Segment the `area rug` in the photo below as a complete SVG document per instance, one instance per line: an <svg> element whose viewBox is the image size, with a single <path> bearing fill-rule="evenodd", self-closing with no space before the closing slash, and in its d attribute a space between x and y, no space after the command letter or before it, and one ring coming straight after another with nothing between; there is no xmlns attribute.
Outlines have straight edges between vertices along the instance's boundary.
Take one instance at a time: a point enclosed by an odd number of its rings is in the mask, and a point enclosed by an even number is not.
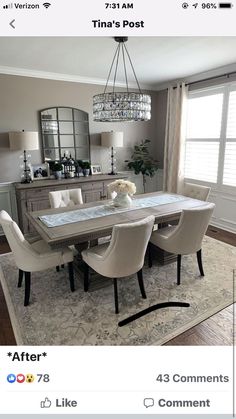
<svg viewBox="0 0 236 419"><path fill-rule="evenodd" d="M84 293L81 281L76 277L76 292L70 293L67 270L61 270L58 274L55 269L32 274L32 287L30 304L27 308L23 306L24 288L17 288L18 271L12 254L5 254L0 257L0 278L7 303L17 343L23 345L160 345L168 341L226 307L233 303L233 272L236 267L236 248L208 237L203 241L203 263L205 271L205 277L201 278L198 271L196 255L184 256L182 264L182 281L180 286L176 286L176 263L162 267L155 263L151 269L144 265L144 278L147 296L146 301L141 298L136 276L122 279L118 281L120 309L119 316L114 313L113 283L108 278L106 287L91 288L88 293ZM179 301L191 303L189 308L179 308L171 307L155 311L123 327L118 327L118 322L127 317L154 304L165 301Z"/></svg>

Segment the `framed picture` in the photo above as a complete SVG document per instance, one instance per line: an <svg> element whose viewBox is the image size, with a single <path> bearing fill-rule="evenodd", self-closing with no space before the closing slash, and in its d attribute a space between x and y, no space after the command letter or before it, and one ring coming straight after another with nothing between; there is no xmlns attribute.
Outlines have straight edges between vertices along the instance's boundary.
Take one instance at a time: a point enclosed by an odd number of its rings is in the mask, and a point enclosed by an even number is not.
<svg viewBox="0 0 236 419"><path fill-rule="evenodd" d="M36 180L49 179L50 175L50 171L49 164L47 163L41 163L37 164L31 164L31 174L32 180Z"/></svg>
<svg viewBox="0 0 236 419"><path fill-rule="evenodd" d="M98 165L91 165L91 171L92 175L101 174L102 174L102 169L101 165L97 164Z"/></svg>

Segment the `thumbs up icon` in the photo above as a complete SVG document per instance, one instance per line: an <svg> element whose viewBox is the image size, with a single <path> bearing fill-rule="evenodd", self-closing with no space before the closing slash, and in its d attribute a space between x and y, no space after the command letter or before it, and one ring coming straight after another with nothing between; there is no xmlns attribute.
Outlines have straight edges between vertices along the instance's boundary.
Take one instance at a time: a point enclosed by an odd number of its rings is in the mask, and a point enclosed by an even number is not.
<svg viewBox="0 0 236 419"><path fill-rule="evenodd" d="M40 406L42 408L50 408L52 403L48 397L45 397L45 400L41 401Z"/></svg>

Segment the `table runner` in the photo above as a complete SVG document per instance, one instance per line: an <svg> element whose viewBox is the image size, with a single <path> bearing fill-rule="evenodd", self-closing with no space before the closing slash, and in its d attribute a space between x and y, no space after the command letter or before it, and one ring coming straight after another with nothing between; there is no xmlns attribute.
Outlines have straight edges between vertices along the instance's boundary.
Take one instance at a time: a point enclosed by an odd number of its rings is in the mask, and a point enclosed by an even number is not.
<svg viewBox="0 0 236 419"><path fill-rule="evenodd" d="M42 216L39 216L39 219L48 227L56 227L81 221L85 221L89 219L97 218L105 216L139 209L181 201L186 199L186 197L178 195L166 194L157 196L133 199L133 205L129 208L114 207L112 203L88 208L83 208L61 213Z"/></svg>

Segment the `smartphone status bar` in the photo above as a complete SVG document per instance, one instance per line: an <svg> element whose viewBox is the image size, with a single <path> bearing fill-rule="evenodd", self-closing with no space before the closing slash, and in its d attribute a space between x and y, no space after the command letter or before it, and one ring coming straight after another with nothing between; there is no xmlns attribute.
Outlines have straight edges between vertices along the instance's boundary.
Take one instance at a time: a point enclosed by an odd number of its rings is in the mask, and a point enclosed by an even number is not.
<svg viewBox="0 0 236 419"><path fill-rule="evenodd" d="M0 1L0 36L112 36L124 34L131 36L201 36L234 35L235 28L236 8L234 2L195 2L168 0L161 2L150 0L144 4L143 0L109 2L102 0L89 0L82 5L78 0L53 0L46 2L42 0L41 2L12 2Z"/></svg>

